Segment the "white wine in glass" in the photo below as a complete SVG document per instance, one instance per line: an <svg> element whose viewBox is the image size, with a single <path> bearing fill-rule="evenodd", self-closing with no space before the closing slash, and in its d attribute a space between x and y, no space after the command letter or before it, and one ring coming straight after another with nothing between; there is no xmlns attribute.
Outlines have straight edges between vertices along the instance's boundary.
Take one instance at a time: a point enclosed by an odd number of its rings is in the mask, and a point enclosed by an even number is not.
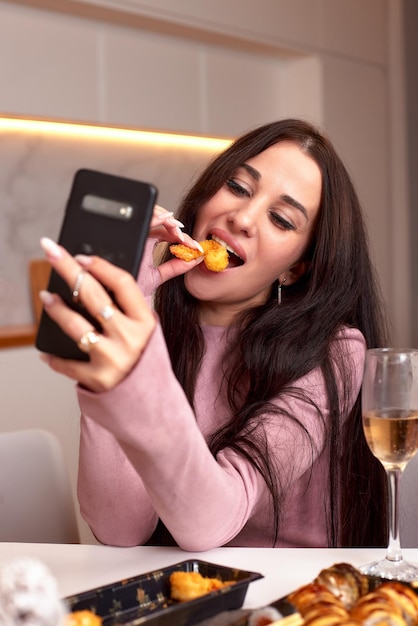
<svg viewBox="0 0 418 626"><path fill-rule="evenodd" d="M418 450L418 350L406 349L382 348L367 350L362 390L362 409L364 433L371 452L382 464L387 474L389 494L389 541L386 557L381 560L365 564L359 568L364 573L389 579L408 581L418 579L418 565L406 561L402 555L399 533L399 487L401 476L408 462Z"/></svg>

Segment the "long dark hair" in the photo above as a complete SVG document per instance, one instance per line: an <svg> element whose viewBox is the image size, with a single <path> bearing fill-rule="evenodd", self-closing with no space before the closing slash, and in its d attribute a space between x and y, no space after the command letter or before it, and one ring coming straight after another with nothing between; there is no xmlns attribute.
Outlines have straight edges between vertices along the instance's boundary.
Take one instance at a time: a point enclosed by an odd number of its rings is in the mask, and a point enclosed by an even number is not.
<svg viewBox="0 0 418 626"><path fill-rule="evenodd" d="M282 305L278 307L274 289L268 302L243 313L235 326L239 330L229 344L225 361L225 377L232 417L226 426L214 433L209 443L214 455L227 446L235 449L260 471L270 492L273 505L275 541L280 531L280 507L285 486L280 483L280 468L275 467L268 449L268 441L254 438L254 428L265 413L279 410L272 403L274 398L290 394L312 401L293 383L315 368L322 368L328 398L329 414L327 438L329 443L329 546L384 545L387 539L385 514L386 484L383 469L369 451L362 432L360 399L358 398L343 426L341 416L347 414L346 404L350 390L350 365L345 357L336 353L339 342L333 341L343 325L357 328L363 333L368 347L382 346L387 342L386 327L377 284L368 251L368 242L359 201L347 171L328 139L313 126L301 120L287 119L259 127L241 137L210 163L183 200L178 215L188 233L192 233L196 216L201 206L215 194L239 166L277 142L291 140L315 160L322 173L322 194L316 231L307 254L310 268L297 282L283 289ZM192 405L199 366L204 350L204 341L198 321L198 302L185 289L183 275L160 286L156 295L155 305L160 317L174 371ZM297 422L297 416L286 416Z"/></svg>

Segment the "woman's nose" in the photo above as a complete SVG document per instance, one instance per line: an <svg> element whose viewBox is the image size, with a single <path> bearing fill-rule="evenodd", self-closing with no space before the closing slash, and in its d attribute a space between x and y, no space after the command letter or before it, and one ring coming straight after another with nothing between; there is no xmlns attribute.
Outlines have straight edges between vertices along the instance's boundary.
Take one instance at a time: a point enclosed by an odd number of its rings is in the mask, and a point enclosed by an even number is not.
<svg viewBox="0 0 418 626"><path fill-rule="evenodd" d="M245 234L249 237L254 236L257 230L257 225L259 218L259 209L254 204L248 203L245 207L241 206L233 211L228 215L228 220L230 224L236 232L241 232Z"/></svg>

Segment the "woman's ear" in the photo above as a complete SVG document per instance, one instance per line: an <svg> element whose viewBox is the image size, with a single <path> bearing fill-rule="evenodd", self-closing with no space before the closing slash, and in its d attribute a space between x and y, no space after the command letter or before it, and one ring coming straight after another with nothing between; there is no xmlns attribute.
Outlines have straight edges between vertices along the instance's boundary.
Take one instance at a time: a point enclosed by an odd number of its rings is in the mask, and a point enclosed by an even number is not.
<svg viewBox="0 0 418 626"><path fill-rule="evenodd" d="M283 285L284 280L285 280L286 285L290 285L294 283L298 280L309 270L310 266L310 261L298 261L291 267L287 271L284 278L281 281Z"/></svg>

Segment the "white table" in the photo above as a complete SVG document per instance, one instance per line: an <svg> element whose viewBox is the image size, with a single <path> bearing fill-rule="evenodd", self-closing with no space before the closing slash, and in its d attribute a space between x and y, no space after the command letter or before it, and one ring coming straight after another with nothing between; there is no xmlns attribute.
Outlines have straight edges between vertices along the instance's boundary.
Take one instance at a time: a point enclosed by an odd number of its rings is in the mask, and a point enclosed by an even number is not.
<svg viewBox="0 0 418 626"><path fill-rule="evenodd" d="M258 608L282 597L299 586L309 582L324 568L338 562L347 562L357 566L367 561L384 556L384 550L370 549L279 549L257 548L221 548L202 553L189 553L176 548L148 547L118 548L99 545L76 545L1 543L0 548L0 565L24 556L38 557L47 565L58 582L60 593L63 597L170 565L184 560L197 559L263 574L264 578L250 584L246 596L244 608ZM405 557L418 563L418 549L403 550Z"/></svg>

